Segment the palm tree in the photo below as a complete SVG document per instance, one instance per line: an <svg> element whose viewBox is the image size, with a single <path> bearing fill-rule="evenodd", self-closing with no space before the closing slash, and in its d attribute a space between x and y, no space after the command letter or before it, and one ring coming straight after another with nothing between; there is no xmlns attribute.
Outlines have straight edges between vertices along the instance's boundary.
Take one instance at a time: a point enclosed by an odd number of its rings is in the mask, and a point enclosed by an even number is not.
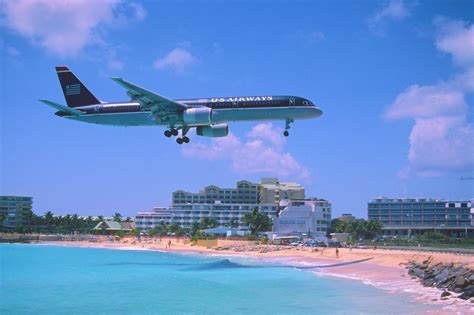
<svg viewBox="0 0 474 315"><path fill-rule="evenodd" d="M244 222L249 226L250 231L252 235L256 235L259 232L267 231L271 230L272 224L271 220L266 214L259 212L257 207L252 211L254 212L245 214L244 218Z"/></svg>

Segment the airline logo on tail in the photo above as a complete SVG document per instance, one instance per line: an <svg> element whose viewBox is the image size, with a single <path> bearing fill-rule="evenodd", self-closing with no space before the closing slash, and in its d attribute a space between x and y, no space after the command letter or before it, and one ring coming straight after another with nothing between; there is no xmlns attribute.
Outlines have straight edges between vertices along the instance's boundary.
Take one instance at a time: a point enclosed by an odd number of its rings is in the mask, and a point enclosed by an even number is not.
<svg viewBox="0 0 474 315"><path fill-rule="evenodd" d="M72 95L76 95L80 94L80 84L73 84L71 85L66 85L66 90L65 94L69 96Z"/></svg>

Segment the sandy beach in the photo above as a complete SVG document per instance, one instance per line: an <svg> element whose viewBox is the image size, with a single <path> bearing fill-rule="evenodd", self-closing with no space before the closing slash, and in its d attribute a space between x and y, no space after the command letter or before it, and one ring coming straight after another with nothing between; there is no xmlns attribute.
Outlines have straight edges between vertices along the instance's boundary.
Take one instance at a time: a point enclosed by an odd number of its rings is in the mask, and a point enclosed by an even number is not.
<svg viewBox="0 0 474 315"><path fill-rule="evenodd" d="M408 292L413 299L423 303L438 305L437 310L429 314L466 314L474 312L474 306L473 299L465 301L452 296L443 300L440 298L441 290L436 288L423 286L409 275L405 267L408 262L412 261L421 262L429 258L436 262L461 264L474 270L474 256L461 254L397 250L371 249L358 249L340 248L337 258L335 248L321 248L270 246L259 247L253 246L241 246L237 249L232 246L226 247L227 250L190 245L181 240L163 238L160 242L159 239L137 242L132 239L126 239L114 242L108 241L92 242L76 241L40 242L44 244L66 246L87 247L132 250L156 250L175 253L249 257L263 263L281 264L293 266L307 267L318 266L314 268L305 269L320 277L337 277L361 281L392 293ZM365 259L369 260L356 263L350 263ZM171 245L168 249L167 242L171 240Z"/></svg>

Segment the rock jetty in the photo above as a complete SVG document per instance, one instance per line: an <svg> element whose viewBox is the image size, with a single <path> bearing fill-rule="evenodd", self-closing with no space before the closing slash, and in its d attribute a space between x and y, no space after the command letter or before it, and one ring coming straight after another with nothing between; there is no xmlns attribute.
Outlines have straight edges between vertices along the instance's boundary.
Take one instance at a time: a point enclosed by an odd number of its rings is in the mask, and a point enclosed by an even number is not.
<svg viewBox="0 0 474 315"><path fill-rule="evenodd" d="M471 299L471 302L474 302L474 270L467 268L461 264L447 264L433 261L432 257L429 258L420 263L411 260L406 266L409 275L416 279L418 279L420 283L427 287L435 287L443 290L440 297L442 300L455 297L465 300Z"/></svg>
<svg viewBox="0 0 474 315"><path fill-rule="evenodd" d="M266 253L270 252L286 250L291 250L295 248L292 246L280 246L258 245L238 245L234 246L228 245L230 246L223 246L213 247L214 250L226 251L243 252L253 252Z"/></svg>

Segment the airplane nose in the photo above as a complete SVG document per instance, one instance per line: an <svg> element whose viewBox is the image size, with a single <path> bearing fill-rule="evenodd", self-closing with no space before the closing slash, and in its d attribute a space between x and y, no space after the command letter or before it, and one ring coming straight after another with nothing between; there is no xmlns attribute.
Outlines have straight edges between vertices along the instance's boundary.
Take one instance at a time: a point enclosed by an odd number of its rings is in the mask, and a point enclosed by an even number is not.
<svg viewBox="0 0 474 315"><path fill-rule="evenodd" d="M312 114L314 117L318 117L322 115L322 111L321 109L317 107L313 107L312 110Z"/></svg>

